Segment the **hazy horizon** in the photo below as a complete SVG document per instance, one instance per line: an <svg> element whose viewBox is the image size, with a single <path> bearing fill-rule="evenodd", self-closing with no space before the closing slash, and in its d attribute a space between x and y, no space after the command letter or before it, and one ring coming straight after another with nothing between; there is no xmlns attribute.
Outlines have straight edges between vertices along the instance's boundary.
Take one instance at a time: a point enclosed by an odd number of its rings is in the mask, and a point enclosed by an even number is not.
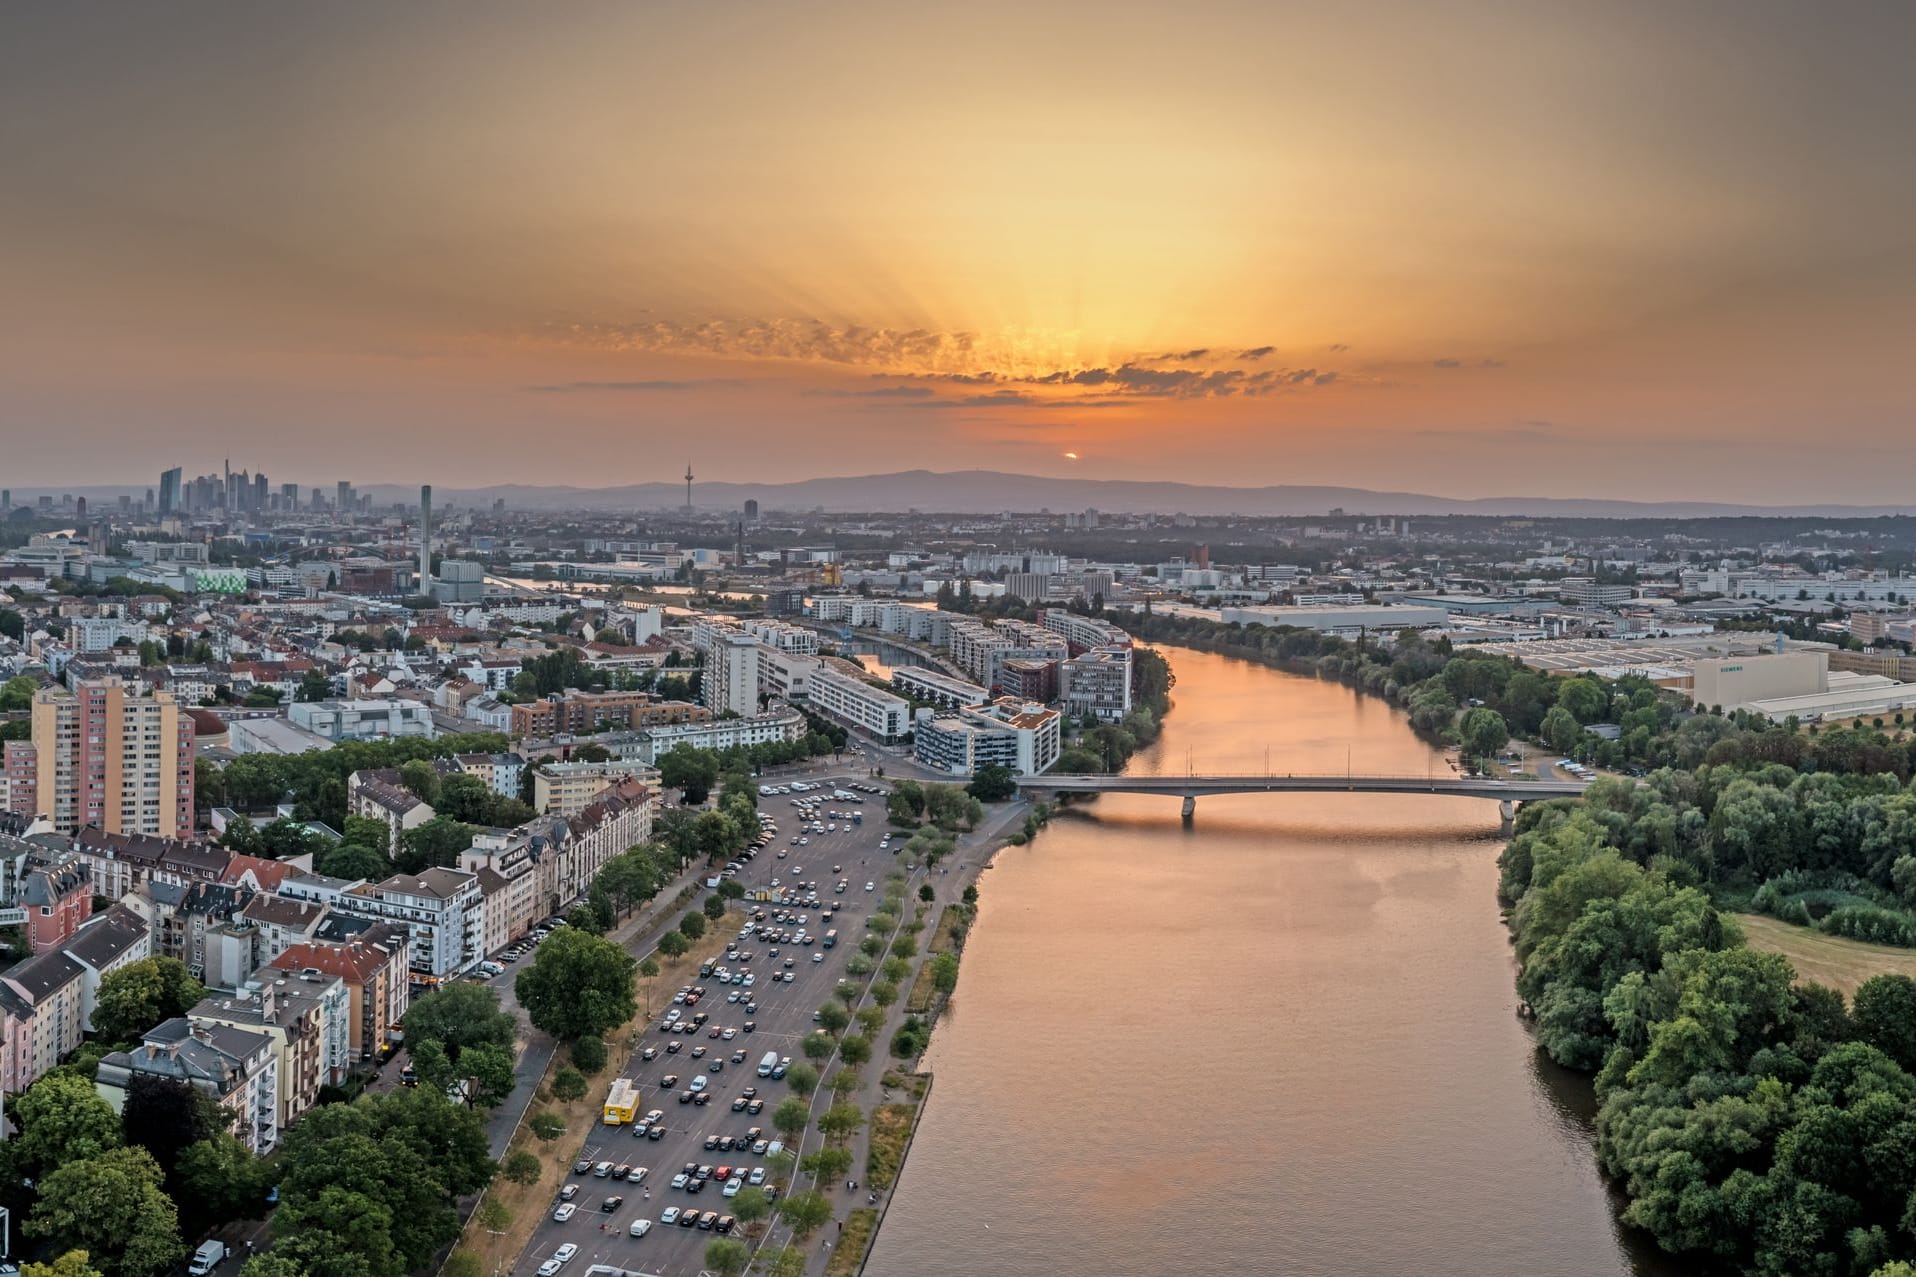
<svg viewBox="0 0 1916 1277"><path fill-rule="evenodd" d="M1907 162L1916 86L1901 64L1916 40L1916 9L1892 4L1416 4L1373 0L1339 7L1223 3L1186 16L1139 4L984 4L964 16L887 5L371 5L99 8L27 3L0 12L0 278L0 415L6 484L20 489L152 481L163 466L264 468L276 479L614 485L675 480L689 458L703 479L762 482L923 468L1244 486L1337 485L1443 495L1873 505L1905 500L1916 396L1901 368L1916 331L1916 166Z"/></svg>

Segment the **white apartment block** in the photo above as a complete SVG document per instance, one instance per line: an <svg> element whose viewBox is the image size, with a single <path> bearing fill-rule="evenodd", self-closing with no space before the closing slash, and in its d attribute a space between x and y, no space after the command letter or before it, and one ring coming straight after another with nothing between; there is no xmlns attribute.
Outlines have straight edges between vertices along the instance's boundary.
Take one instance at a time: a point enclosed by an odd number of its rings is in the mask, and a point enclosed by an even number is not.
<svg viewBox="0 0 1916 1277"><path fill-rule="evenodd" d="M909 705L905 700L822 662L811 678L810 704L814 709L847 725L887 741L899 739L910 729Z"/></svg>
<svg viewBox="0 0 1916 1277"><path fill-rule="evenodd" d="M429 706L416 701L392 699L360 699L296 702L288 708L288 718L295 725L332 741L384 739L402 737L432 738L435 734Z"/></svg>

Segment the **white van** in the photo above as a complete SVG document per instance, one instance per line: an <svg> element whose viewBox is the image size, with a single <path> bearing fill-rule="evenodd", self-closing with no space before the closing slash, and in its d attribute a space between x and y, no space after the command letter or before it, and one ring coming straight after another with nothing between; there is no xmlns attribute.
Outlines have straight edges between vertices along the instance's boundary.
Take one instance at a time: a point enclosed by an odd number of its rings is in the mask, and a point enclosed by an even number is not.
<svg viewBox="0 0 1916 1277"><path fill-rule="evenodd" d="M229 1248L222 1242L215 1240L207 1240L197 1248L189 1264L188 1271L193 1277L205 1277L230 1256Z"/></svg>

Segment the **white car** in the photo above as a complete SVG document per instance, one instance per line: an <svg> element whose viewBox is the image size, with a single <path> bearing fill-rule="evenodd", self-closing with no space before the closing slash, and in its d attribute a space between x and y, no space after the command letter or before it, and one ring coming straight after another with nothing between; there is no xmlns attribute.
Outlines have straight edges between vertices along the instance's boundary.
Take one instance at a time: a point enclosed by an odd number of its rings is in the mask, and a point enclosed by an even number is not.
<svg viewBox="0 0 1916 1277"><path fill-rule="evenodd" d="M688 1181L688 1176L682 1172L674 1175L670 1185L674 1189L683 1189Z"/></svg>
<svg viewBox="0 0 1916 1277"><path fill-rule="evenodd" d="M705 1090L707 1078L703 1073L692 1078L688 1085L688 1089L696 1094Z"/></svg>
<svg viewBox="0 0 1916 1277"><path fill-rule="evenodd" d="M576 1212L577 1208L576 1203L566 1202L559 1205L553 1212L553 1221L562 1223L571 1219Z"/></svg>
<svg viewBox="0 0 1916 1277"><path fill-rule="evenodd" d="M823 952L815 952L812 956L812 961L816 964L823 962L825 956Z"/></svg>
<svg viewBox="0 0 1916 1277"><path fill-rule="evenodd" d="M641 1238L650 1230L652 1223L650 1219L642 1217L634 1220L629 1229L629 1235L634 1238Z"/></svg>
<svg viewBox="0 0 1916 1277"><path fill-rule="evenodd" d="M722 1191L722 1196L729 1198L736 1197L744 1184L744 1180L736 1176L727 1181Z"/></svg>
<svg viewBox="0 0 1916 1277"><path fill-rule="evenodd" d="M553 1255L553 1259L562 1264L567 1262L577 1254L578 1246L572 1243L566 1243L557 1248Z"/></svg>
<svg viewBox="0 0 1916 1277"><path fill-rule="evenodd" d="M538 1270L538 1277L556 1277L563 1266L557 1259L549 1259L541 1264Z"/></svg>
<svg viewBox="0 0 1916 1277"><path fill-rule="evenodd" d="M675 1224L680 1214L680 1208L673 1206L664 1209L661 1213L659 1222L662 1227L668 1227Z"/></svg>
<svg viewBox="0 0 1916 1277"><path fill-rule="evenodd" d="M871 892L875 890L875 883L868 881L865 885L864 890L867 892Z"/></svg>
<svg viewBox="0 0 1916 1277"><path fill-rule="evenodd" d="M753 1185L761 1185L765 1182L766 1172L764 1166L757 1166L751 1169L749 1177L749 1182Z"/></svg>

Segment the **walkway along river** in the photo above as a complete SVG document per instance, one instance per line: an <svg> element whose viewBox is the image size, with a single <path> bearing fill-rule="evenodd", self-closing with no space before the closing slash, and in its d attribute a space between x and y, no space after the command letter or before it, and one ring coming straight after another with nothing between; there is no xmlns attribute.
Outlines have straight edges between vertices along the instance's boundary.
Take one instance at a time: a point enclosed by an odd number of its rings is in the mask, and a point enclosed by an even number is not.
<svg viewBox="0 0 1916 1277"><path fill-rule="evenodd" d="M1512 957L1495 898L1498 817L1495 804L1450 797L1298 794L1206 798L1189 828L1163 797L1108 795L1064 813L1029 847L1005 849L981 882L981 913L966 946L960 986L925 1059L938 1081L866 1272L873 1277L1102 1277L1183 1273L1496 1277L1663 1277L1676 1271L1618 1225L1590 1149L1588 1085L1543 1061L1516 1015ZM1400 712L1336 684L1173 648L1176 706L1158 743L1131 760L1137 772L1313 772L1444 773L1443 757L1413 735Z"/></svg>

